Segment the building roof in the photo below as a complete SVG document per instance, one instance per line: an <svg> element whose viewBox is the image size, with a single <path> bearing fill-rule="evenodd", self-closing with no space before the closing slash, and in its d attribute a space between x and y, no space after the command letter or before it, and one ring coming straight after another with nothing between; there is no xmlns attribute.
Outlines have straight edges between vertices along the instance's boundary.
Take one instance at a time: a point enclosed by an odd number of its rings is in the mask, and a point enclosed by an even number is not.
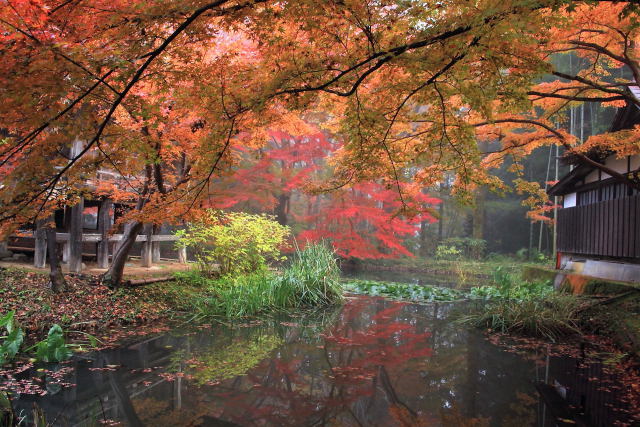
<svg viewBox="0 0 640 427"><path fill-rule="evenodd" d="M559 196L574 192L577 186L581 185L583 179L591 172L597 168L593 166L581 163L577 157L568 155L564 159L564 163L576 165L569 173L564 176L555 184L546 191L551 196ZM640 107L634 104L627 103L624 108L618 108L608 132L614 132L626 129L630 129L637 124L640 124ZM594 149L586 155L597 162L602 162L608 157L615 153L610 150L602 150ZM629 86L628 89L636 98L640 99L640 87L636 86Z"/></svg>

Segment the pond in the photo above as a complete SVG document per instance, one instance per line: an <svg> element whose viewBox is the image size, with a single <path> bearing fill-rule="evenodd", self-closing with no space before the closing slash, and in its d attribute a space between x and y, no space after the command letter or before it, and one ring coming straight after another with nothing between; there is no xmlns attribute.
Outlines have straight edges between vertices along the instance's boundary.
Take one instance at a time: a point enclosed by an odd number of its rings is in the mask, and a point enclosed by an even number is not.
<svg viewBox="0 0 640 427"><path fill-rule="evenodd" d="M455 287L457 284L457 279L455 275L438 275L422 272L402 271L380 270L344 270L342 273L343 277L366 280L382 281L404 283L415 284L423 286L426 285L448 287Z"/></svg>
<svg viewBox="0 0 640 427"><path fill-rule="evenodd" d="M561 394L584 414L585 425L601 426L628 425L627 406L603 366L539 349L520 355L511 348L499 347L476 330L469 330L451 321L456 312L467 309L464 303L411 304L370 297L352 297L344 305L294 317L229 324L188 325L152 335L142 336L120 348L85 354L55 369L27 371L13 379L25 391L40 392L44 395L22 393L13 400L17 410L29 416L35 403L45 414L49 423L62 426L90 426L99 422L111 425L146 426L314 426L318 425L373 426L562 426L562 403L545 404ZM553 385L553 393L540 394L535 385L541 382Z"/></svg>

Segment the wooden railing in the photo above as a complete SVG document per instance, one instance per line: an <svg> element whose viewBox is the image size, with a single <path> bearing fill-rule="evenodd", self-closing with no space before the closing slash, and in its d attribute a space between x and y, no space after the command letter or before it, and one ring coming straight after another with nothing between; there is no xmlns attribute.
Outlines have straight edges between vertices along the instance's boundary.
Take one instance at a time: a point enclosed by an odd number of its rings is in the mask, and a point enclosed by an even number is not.
<svg viewBox="0 0 640 427"><path fill-rule="evenodd" d="M162 242L175 241L179 240L179 237L175 235L151 235L151 242ZM102 241L102 235L93 233L82 233L82 242L98 242ZM56 232L56 242L68 242L70 238L68 233ZM16 235L17 237L30 238L35 238L35 233L31 231L19 231ZM114 234L107 237L110 242L120 241L123 237L123 234ZM143 234L136 235L136 242L147 242L147 235Z"/></svg>
<svg viewBox="0 0 640 427"><path fill-rule="evenodd" d="M557 245L560 252L579 254L627 258L640 258L640 196L633 196L591 204L561 209L558 212L558 224Z"/></svg>

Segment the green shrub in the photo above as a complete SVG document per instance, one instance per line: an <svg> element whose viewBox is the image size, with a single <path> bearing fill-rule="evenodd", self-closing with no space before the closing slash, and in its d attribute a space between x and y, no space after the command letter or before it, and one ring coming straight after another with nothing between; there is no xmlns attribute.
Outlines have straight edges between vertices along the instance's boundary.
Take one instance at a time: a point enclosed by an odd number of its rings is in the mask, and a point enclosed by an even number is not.
<svg viewBox="0 0 640 427"><path fill-rule="evenodd" d="M224 213L217 211L209 210L200 222L192 224L185 230L179 230L176 234L180 237L177 246L193 248L200 272L206 277L219 276L235 273L244 273L256 271L265 268L268 262L284 260L280 250L289 234L289 228L281 225L270 216L264 215L256 215L238 212Z"/></svg>
<svg viewBox="0 0 640 427"><path fill-rule="evenodd" d="M441 260L456 260L460 258L463 252L459 249L452 245L446 245L438 245L436 249L436 259Z"/></svg>

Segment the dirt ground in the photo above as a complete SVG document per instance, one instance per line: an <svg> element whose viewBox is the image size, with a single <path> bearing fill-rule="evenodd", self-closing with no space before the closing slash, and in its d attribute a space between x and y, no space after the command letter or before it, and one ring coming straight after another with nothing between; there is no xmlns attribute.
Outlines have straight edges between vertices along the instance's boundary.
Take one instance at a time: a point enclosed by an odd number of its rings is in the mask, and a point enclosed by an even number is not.
<svg viewBox="0 0 640 427"><path fill-rule="evenodd" d="M156 277L168 275L174 272L181 271L185 271L191 268L192 264L182 264L172 260L163 260L149 268L140 266L140 259L132 259L127 262L125 268L124 275L126 279L136 279ZM5 268L18 268L25 269L29 271L40 272L48 272L48 268L42 269L34 267L32 261L30 260L24 262L10 261L0 261L0 267ZM96 264L91 262L85 262L86 268L83 268L82 274L99 275L107 270L98 268ZM66 265L62 264L63 273L69 273Z"/></svg>

